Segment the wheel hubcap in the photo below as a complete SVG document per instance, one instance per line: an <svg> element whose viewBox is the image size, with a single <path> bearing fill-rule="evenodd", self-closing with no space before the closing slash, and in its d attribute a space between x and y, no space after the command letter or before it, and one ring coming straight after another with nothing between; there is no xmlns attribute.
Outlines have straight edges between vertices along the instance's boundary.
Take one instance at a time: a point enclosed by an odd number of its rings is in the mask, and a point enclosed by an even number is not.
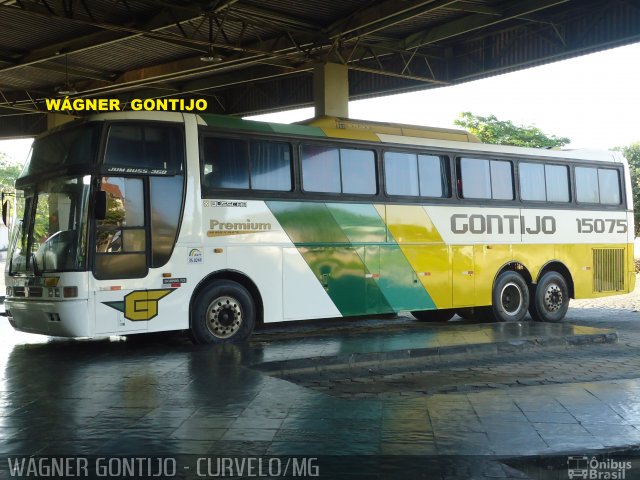
<svg viewBox="0 0 640 480"><path fill-rule="evenodd" d="M551 312L555 312L559 310L563 303L563 295L561 290L558 285L554 284L550 284L545 291L544 298L544 303L545 309Z"/></svg>
<svg viewBox="0 0 640 480"><path fill-rule="evenodd" d="M211 334L218 338L229 338L238 331L243 321L243 314L242 309L238 301L232 297L226 296L221 296L212 301L207 310L207 328Z"/></svg>
<svg viewBox="0 0 640 480"><path fill-rule="evenodd" d="M511 282L506 284L503 288L501 292L501 303L504 311L507 315L511 316L515 316L520 312L522 305L523 300L522 297L522 293L519 288L516 284Z"/></svg>

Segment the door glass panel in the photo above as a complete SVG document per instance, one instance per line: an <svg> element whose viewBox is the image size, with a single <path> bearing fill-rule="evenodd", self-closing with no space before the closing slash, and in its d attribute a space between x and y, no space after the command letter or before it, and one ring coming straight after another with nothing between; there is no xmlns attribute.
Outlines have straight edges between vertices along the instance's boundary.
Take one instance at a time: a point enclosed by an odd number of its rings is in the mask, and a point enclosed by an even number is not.
<svg viewBox="0 0 640 480"><path fill-rule="evenodd" d="M144 276L146 272L146 256L145 252L146 240L143 181L137 178L103 177L100 189L107 194L107 210L105 219L96 221L96 277L101 279L118 278L132 278ZM140 252L132 256L129 252ZM125 261L123 256L130 260Z"/></svg>

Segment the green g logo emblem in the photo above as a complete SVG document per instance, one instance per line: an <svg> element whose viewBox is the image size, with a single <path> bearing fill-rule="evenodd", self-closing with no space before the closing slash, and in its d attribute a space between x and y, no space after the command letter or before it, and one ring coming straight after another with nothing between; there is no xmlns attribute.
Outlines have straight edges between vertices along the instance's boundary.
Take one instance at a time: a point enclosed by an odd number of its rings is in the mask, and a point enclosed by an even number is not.
<svg viewBox="0 0 640 480"><path fill-rule="evenodd" d="M158 313L158 301L173 292L173 289L158 289L156 290L146 290L134 291L128 294L124 297L124 301L114 302L102 302L106 305L124 313L124 317L132 321L145 321L154 318Z"/></svg>

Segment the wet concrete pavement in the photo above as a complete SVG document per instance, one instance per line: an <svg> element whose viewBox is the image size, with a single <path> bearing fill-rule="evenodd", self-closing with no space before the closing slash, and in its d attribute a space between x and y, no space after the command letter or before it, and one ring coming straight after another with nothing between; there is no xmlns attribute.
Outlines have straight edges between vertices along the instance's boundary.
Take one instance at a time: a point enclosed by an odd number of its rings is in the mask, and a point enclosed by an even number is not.
<svg viewBox="0 0 640 480"><path fill-rule="evenodd" d="M611 332L567 325L437 325L432 328L403 318L310 325L267 329L244 346L195 347L182 339L159 338L133 341L121 339L94 341L54 340L14 332L4 321L0 326L3 350L0 354L0 455L106 455L321 456L320 478L334 478L341 459L351 462L338 472L353 478L392 478L376 463L355 470L354 466L379 459L400 459L393 471L404 476L414 463L418 469L407 478L542 478L543 466L527 467L517 459L537 455L555 459L558 478L566 478L566 458L573 454L586 455L631 448L640 444L640 377L637 373L640 335L624 333L624 320L619 323L620 343ZM573 374L567 378L553 379L556 369ZM445 377L448 382L440 393L432 387ZM599 368L596 381L580 381L592 373ZM483 350L482 345L501 345L505 349ZM531 382L531 372L543 374ZM466 348L471 344L480 346L481 351Z"/></svg>

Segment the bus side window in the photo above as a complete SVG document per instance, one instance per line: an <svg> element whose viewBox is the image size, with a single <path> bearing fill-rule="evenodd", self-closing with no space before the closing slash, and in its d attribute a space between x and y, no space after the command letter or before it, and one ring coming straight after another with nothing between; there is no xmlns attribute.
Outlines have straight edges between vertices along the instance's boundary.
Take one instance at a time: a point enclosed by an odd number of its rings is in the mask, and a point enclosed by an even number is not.
<svg viewBox="0 0 640 480"><path fill-rule="evenodd" d="M459 180L459 187L462 198L477 199L514 200L513 174L512 165L510 161L480 159L474 158L461 158L458 160Z"/></svg>
<svg viewBox="0 0 640 480"><path fill-rule="evenodd" d="M386 193L390 195L397 195L416 196L436 198L450 197L449 176L443 157L434 155L387 151L384 156Z"/></svg>
<svg viewBox="0 0 640 480"><path fill-rule="evenodd" d="M576 198L578 202L585 203L598 203L608 205L619 205L621 202L621 198L619 174L617 170L613 169L589 167L575 167L576 187Z"/></svg>
<svg viewBox="0 0 640 480"><path fill-rule="evenodd" d="M311 192L355 194L360 195L371 195L377 193L375 155L373 151L361 149L352 149L311 145L303 145L301 149L303 190Z"/></svg>
<svg viewBox="0 0 640 480"><path fill-rule="evenodd" d="M201 143L202 177L202 184L204 188L244 189L259 190L292 191L291 148L290 144L283 142L256 140L248 141L204 136Z"/></svg>

